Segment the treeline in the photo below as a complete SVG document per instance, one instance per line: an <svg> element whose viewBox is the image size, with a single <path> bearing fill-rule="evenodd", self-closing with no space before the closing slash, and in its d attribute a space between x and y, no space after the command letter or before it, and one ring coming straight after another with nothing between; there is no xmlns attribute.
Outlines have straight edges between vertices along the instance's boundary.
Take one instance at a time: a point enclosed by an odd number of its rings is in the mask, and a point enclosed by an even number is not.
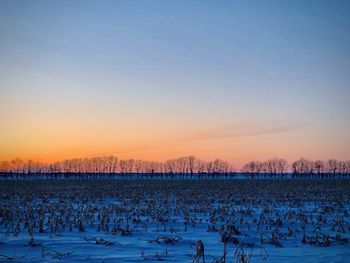
<svg viewBox="0 0 350 263"><path fill-rule="evenodd" d="M289 164L285 159L275 158L264 161L250 161L237 171L226 161L218 159L211 161L204 161L192 156L182 157L161 162L127 159L119 159L115 156L100 156L102 157L68 159L63 161L48 163L44 163L39 161L25 160L18 158L8 161L0 161L0 173L3 174L180 174L185 175L204 174L211 175L240 173L250 177L282 177L287 174L292 174L293 177L317 176L324 177L334 175L350 175L350 161L340 161L333 159L326 161L319 160L315 161L309 160L302 158Z"/></svg>
<svg viewBox="0 0 350 263"><path fill-rule="evenodd" d="M233 167L228 162L217 159L207 162L198 159L193 156L189 156L168 160L165 162L159 162L139 160L129 159L119 159L114 156L101 156L103 157L98 157L78 159L70 159L58 162L50 163L49 164L38 161L29 160L25 161L21 159L17 158L10 161L4 161L0 162L0 173L23 173L27 174L34 173L99 173L110 174L119 173L123 174L140 173L148 174L159 173L171 173L186 174L205 173L214 174L230 173L234 171Z"/></svg>
<svg viewBox="0 0 350 263"><path fill-rule="evenodd" d="M288 172L292 174L292 177L334 177L338 175L342 176L350 174L350 161L340 161L333 159L326 161L319 160L315 161L310 160L303 158L295 161L290 164L284 159L277 158L273 158L263 162L257 161L252 161L246 164L242 167L241 171L248 174L252 177L258 177L266 175L269 175L273 177L284 176L282 175Z"/></svg>

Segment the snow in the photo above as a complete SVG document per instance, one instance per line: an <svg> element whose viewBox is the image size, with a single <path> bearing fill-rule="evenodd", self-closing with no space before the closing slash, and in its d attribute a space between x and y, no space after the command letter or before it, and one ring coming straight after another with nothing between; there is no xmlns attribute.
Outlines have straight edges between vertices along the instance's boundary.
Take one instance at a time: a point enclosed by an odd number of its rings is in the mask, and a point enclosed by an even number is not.
<svg viewBox="0 0 350 263"><path fill-rule="evenodd" d="M315 197L315 193L309 193L310 200L300 201L286 200L275 198L275 194L269 195L270 203L258 202L254 205L239 195L247 196L243 191L236 195L237 203L225 202L225 193L221 199L216 196L204 197L211 202L207 211L193 211L197 208L202 208L197 199L190 202L191 198L179 190L167 195L168 204L164 204L165 212L170 206L169 215L164 214L164 218L169 217L170 221L163 224L152 217L151 213L139 216L141 223L124 222L120 223L121 228L125 228L128 223L131 229L131 235L123 235L111 232L114 224L113 220L122 218L140 209L147 207L147 200L153 200L158 208L162 208L165 196L163 192L156 187L154 193L145 193L138 204L133 203L131 198L125 198L122 202L119 198L107 197L84 200L76 198L74 203L70 203L73 210L78 208L85 209L90 206L96 208L94 213L95 221L93 225L86 223L84 232L80 232L74 226L71 232L67 229L53 232L46 228L44 234L34 230L34 242L36 246L29 246L30 237L21 222L21 231L16 237L12 232L6 233L8 229L2 220L0 226L0 254L13 258L12 262L132 262L153 261L180 262L192 262L196 251L195 243L198 239L203 241L205 248L205 262L212 262L224 255L224 244L220 239L220 232L207 232L208 225L214 225L219 231L221 226L226 223L233 224L239 228L240 234L234 235L243 245L245 253L252 251L248 244L255 244L253 251L251 262L350 262L350 243L331 242L330 247L316 246L301 242L303 235L301 228L305 225L306 229L305 233L311 237L318 231L320 235L328 234L332 237L336 237L336 231L331 230L336 218L342 216L345 228L342 238L350 238L349 216L350 205L347 193L341 204L331 200L336 193L328 190L323 193L326 198ZM111 214L109 224L109 232L97 232L98 222L97 218L102 208L116 209L124 206L127 212ZM22 200L21 196L12 196L12 208L18 207L23 213L27 213L29 204L37 206L44 202L40 197L33 198L29 203ZM234 254L238 246L229 241L227 248L226 262L236 262L237 258ZM223 209L227 209L228 214L234 211L233 215L226 215L224 223L219 220L213 224L208 221L216 213L218 219L222 213ZM281 236L277 239L284 247L278 247L274 244L270 244L269 239L276 228ZM62 198L53 197L48 200L49 205L62 206ZM261 215L266 216L268 222L259 224L261 230L257 230L258 224L253 223L253 219L259 219ZM269 216L273 220L282 217L282 226L276 227L268 220ZM185 212L189 212L189 218L194 219L196 223L189 222L186 230L184 222ZM308 222L303 224L301 219L297 219L300 212L305 212ZM326 223L315 224L319 214L325 217ZM296 236L287 236L288 228L297 229ZM171 237L178 239L172 243L165 243L162 237ZM3 195L0 203L3 208L9 201ZM101 239L112 243L112 245L96 244ZM326 206L333 207L333 210L322 213L322 209ZM264 213L265 206L268 206L271 211ZM288 212L292 215L290 219L286 219ZM262 199L266 198L265 193L260 195ZM321 230L315 230L315 226L319 226ZM140 193L144 184L139 186ZM46 212L46 220L50 213ZM0 219L5 217L0 213ZM257 199L257 195L251 198ZM262 244L261 235L264 239Z"/></svg>

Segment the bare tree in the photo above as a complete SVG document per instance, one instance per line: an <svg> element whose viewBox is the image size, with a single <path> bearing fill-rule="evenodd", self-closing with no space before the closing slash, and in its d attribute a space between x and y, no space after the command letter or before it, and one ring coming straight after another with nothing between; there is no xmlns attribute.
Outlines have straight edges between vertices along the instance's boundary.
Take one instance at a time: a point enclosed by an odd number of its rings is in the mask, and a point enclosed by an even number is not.
<svg viewBox="0 0 350 263"><path fill-rule="evenodd" d="M320 176L324 174L325 170L325 162L321 160L317 160L317 162L316 160L314 164L315 170L315 174L316 172L318 176Z"/></svg>
<svg viewBox="0 0 350 263"><path fill-rule="evenodd" d="M187 157L188 163L188 169L191 175L195 172L196 164L195 166L196 162L196 158L193 156L189 156Z"/></svg>
<svg viewBox="0 0 350 263"><path fill-rule="evenodd" d="M203 160L196 159L195 162L196 170L200 178L201 177L202 177L206 170L206 162L202 161Z"/></svg>
<svg viewBox="0 0 350 263"><path fill-rule="evenodd" d="M334 159L331 159L327 161L327 167L328 173L332 174L333 176L334 177L338 170L338 161Z"/></svg>
<svg viewBox="0 0 350 263"><path fill-rule="evenodd" d="M242 172L246 173L253 178L256 176L258 176L262 168L262 166L260 162L254 161L250 161L243 166L241 170Z"/></svg>

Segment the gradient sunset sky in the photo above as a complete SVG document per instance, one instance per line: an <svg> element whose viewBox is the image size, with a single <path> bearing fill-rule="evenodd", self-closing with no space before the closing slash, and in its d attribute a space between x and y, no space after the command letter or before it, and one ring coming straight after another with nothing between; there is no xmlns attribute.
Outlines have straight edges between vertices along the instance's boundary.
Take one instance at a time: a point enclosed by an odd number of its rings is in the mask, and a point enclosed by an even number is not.
<svg viewBox="0 0 350 263"><path fill-rule="evenodd" d="M249 160L261 160L276 156L292 160L302 157L313 159L350 159L350 1L101 1L1 1L0 7L0 160L18 157L50 161L76 157L88 157L113 154L123 158L139 158L159 161L191 154L205 160L221 158L238 166Z"/></svg>

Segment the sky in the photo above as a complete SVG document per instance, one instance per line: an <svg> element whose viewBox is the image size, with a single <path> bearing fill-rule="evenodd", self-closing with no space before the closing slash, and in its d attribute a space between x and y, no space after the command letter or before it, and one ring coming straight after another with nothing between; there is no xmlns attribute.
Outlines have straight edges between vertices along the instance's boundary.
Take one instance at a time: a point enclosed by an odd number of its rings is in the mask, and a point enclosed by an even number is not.
<svg viewBox="0 0 350 263"><path fill-rule="evenodd" d="M291 161L301 157L313 159L350 159L350 1L336 1L191 1L34 1L0 0L0 160L16 158L51 161L77 157L89 157L114 154L122 158L137 158L160 161L186 155L194 155L204 160L221 158L239 166L250 160L263 160L277 156Z"/></svg>

